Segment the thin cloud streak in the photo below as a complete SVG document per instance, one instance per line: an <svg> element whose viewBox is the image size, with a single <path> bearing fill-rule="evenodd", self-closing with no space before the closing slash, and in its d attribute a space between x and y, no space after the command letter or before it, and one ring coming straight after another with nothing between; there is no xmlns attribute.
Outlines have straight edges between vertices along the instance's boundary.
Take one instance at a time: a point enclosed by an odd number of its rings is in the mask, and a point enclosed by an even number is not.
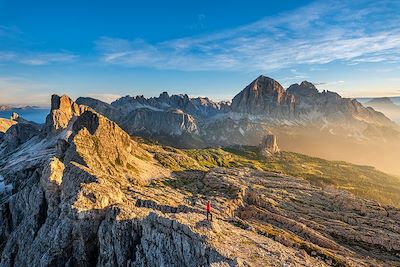
<svg viewBox="0 0 400 267"><path fill-rule="evenodd" d="M80 56L69 53L20 53L9 51L0 51L0 62L9 62L35 66L62 63L72 63L76 61Z"/></svg>
<svg viewBox="0 0 400 267"><path fill-rule="evenodd" d="M78 58L78 56L76 55L71 54L67 53L42 53L40 54L36 54L24 56L20 56L19 60L18 61L23 64L30 65L45 65L57 63L70 63L75 62Z"/></svg>
<svg viewBox="0 0 400 267"><path fill-rule="evenodd" d="M273 17L269 17L248 25L229 30L207 35L169 40L154 44L138 39L132 41L105 37L96 40L96 49L101 53L101 60L105 63L136 67L146 67L158 69L171 69L195 71L210 70L270 71L303 64L325 64L334 61L342 61L352 65L361 62L379 62L384 61L391 62L400 60L400 29L395 26L400 24L400 15L396 13L400 5L395 3L383 4L377 7L370 3L364 1L361 9L358 4L336 2L332 3L316 2L302 8ZM379 18L386 18L382 22Z"/></svg>

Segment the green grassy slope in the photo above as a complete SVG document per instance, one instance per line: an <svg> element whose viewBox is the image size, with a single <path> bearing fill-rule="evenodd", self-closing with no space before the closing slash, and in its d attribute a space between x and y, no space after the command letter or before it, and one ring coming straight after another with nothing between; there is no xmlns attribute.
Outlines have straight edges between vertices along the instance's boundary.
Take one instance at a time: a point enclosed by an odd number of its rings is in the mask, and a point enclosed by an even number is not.
<svg viewBox="0 0 400 267"><path fill-rule="evenodd" d="M156 159L163 165L174 171L193 170L205 170L216 167L247 167L290 175L303 178L315 185L323 187L328 186L334 186L340 189L346 190L360 197L375 200L383 204L400 207L400 178L387 174L369 166L356 165L341 161L331 161L292 152L282 152L274 156L265 158L260 156L257 152L257 147L249 146L241 146L221 148L195 149L190 149L182 150L164 146L162 148L157 146L151 146Z"/></svg>
<svg viewBox="0 0 400 267"><path fill-rule="evenodd" d="M312 183L319 186L325 186L332 185L340 189L347 190L360 197L372 199L384 204L400 207L400 178L386 174L372 167L352 164L340 161L331 161L290 152L282 152L276 156L265 158L258 155L256 147L232 147L221 149L184 150L186 154L197 161L199 165L206 168L210 168L219 166L224 167L238 167L243 166L252 167L268 171L282 173L306 179Z"/></svg>

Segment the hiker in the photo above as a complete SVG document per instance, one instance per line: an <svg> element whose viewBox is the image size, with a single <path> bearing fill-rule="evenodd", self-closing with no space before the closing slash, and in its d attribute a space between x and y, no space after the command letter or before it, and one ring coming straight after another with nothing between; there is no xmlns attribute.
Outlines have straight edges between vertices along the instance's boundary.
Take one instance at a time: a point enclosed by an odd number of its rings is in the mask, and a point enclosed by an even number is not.
<svg viewBox="0 0 400 267"><path fill-rule="evenodd" d="M207 201L206 209L207 213L207 220L209 220L209 214L210 216L210 221L212 221L211 205L210 201Z"/></svg>

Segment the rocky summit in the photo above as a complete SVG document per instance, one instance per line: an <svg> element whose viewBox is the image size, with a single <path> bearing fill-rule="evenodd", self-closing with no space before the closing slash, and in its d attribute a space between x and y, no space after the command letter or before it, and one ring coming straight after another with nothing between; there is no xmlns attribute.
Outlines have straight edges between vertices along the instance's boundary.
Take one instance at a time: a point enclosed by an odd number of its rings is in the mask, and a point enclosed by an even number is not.
<svg viewBox="0 0 400 267"><path fill-rule="evenodd" d="M2 188L8 188L0 192L0 266L305 266L400 266L400 209L357 196L334 186L321 186L302 178L283 173L267 171L268 163L262 158L245 159L228 152L209 154L208 150L182 150L146 142L129 134L115 122L89 107L74 102L68 96L52 96L51 110L44 125L27 132L26 126L5 133L15 139L0 139L0 169ZM265 140L266 149L277 150L276 137L270 134ZM213 221L207 220L204 205L211 200ZM102 113L115 112L114 108L102 105ZM8 140L19 140L16 144Z"/></svg>
<svg viewBox="0 0 400 267"><path fill-rule="evenodd" d="M290 118L293 114L295 106L295 97L292 95L287 93L283 87L276 81L268 77L260 76L233 98L231 107L234 112L249 114L261 115L265 114L272 118Z"/></svg>

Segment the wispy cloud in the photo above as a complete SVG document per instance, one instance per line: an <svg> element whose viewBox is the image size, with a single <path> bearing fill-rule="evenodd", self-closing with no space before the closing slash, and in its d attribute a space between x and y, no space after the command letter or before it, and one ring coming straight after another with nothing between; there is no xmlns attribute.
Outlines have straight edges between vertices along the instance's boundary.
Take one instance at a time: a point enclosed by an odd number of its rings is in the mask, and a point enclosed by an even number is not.
<svg viewBox="0 0 400 267"><path fill-rule="evenodd" d="M16 54L12 52L6 51L0 51L0 62L3 61L9 61L15 58L16 56Z"/></svg>
<svg viewBox="0 0 400 267"><path fill-rule="evenodd" d="M363 62L398 61L400 57L400 24L400 1L384 1L377 5L375 1L337 2L319 1L295 10L272 17L267 17L254 23L233 29L206 35L169 40L158 43L149 43L141 39L127 40L103 37L96 41L96 47L101 54L101 60L106 63L128 66L135 66L162 69L197 70L234 70L267 71L290 67L301 64L323 64L335 61L343 61L352 64Z"/></svg>
<svg viewBox="0 0 400 267"><path fill-rule="evenodd" d="M70 63L75 61L78 57L78 56L73 54L67 53L37 53L39 54L22 55L20 56L19 61L20 63L30 65L46 65L56 63Z"/></svg>
<svg viewBox="0 0 400 267"><path fill-rule="evenodd" d="M10 62L28 65L45 65L61 63L71 63L76 61L80 57L77 55L66 52L54 53L34 53L30 52L26 53L22 52L4 51L0 51L0 62Z"/></svg>
<svg viewBox="0 0 400 267"><path fill-rule="evenodd" d="M340 80L336 81L324 82L315 82L314 85L336 85L344 83L346 81Z"/></svg>

